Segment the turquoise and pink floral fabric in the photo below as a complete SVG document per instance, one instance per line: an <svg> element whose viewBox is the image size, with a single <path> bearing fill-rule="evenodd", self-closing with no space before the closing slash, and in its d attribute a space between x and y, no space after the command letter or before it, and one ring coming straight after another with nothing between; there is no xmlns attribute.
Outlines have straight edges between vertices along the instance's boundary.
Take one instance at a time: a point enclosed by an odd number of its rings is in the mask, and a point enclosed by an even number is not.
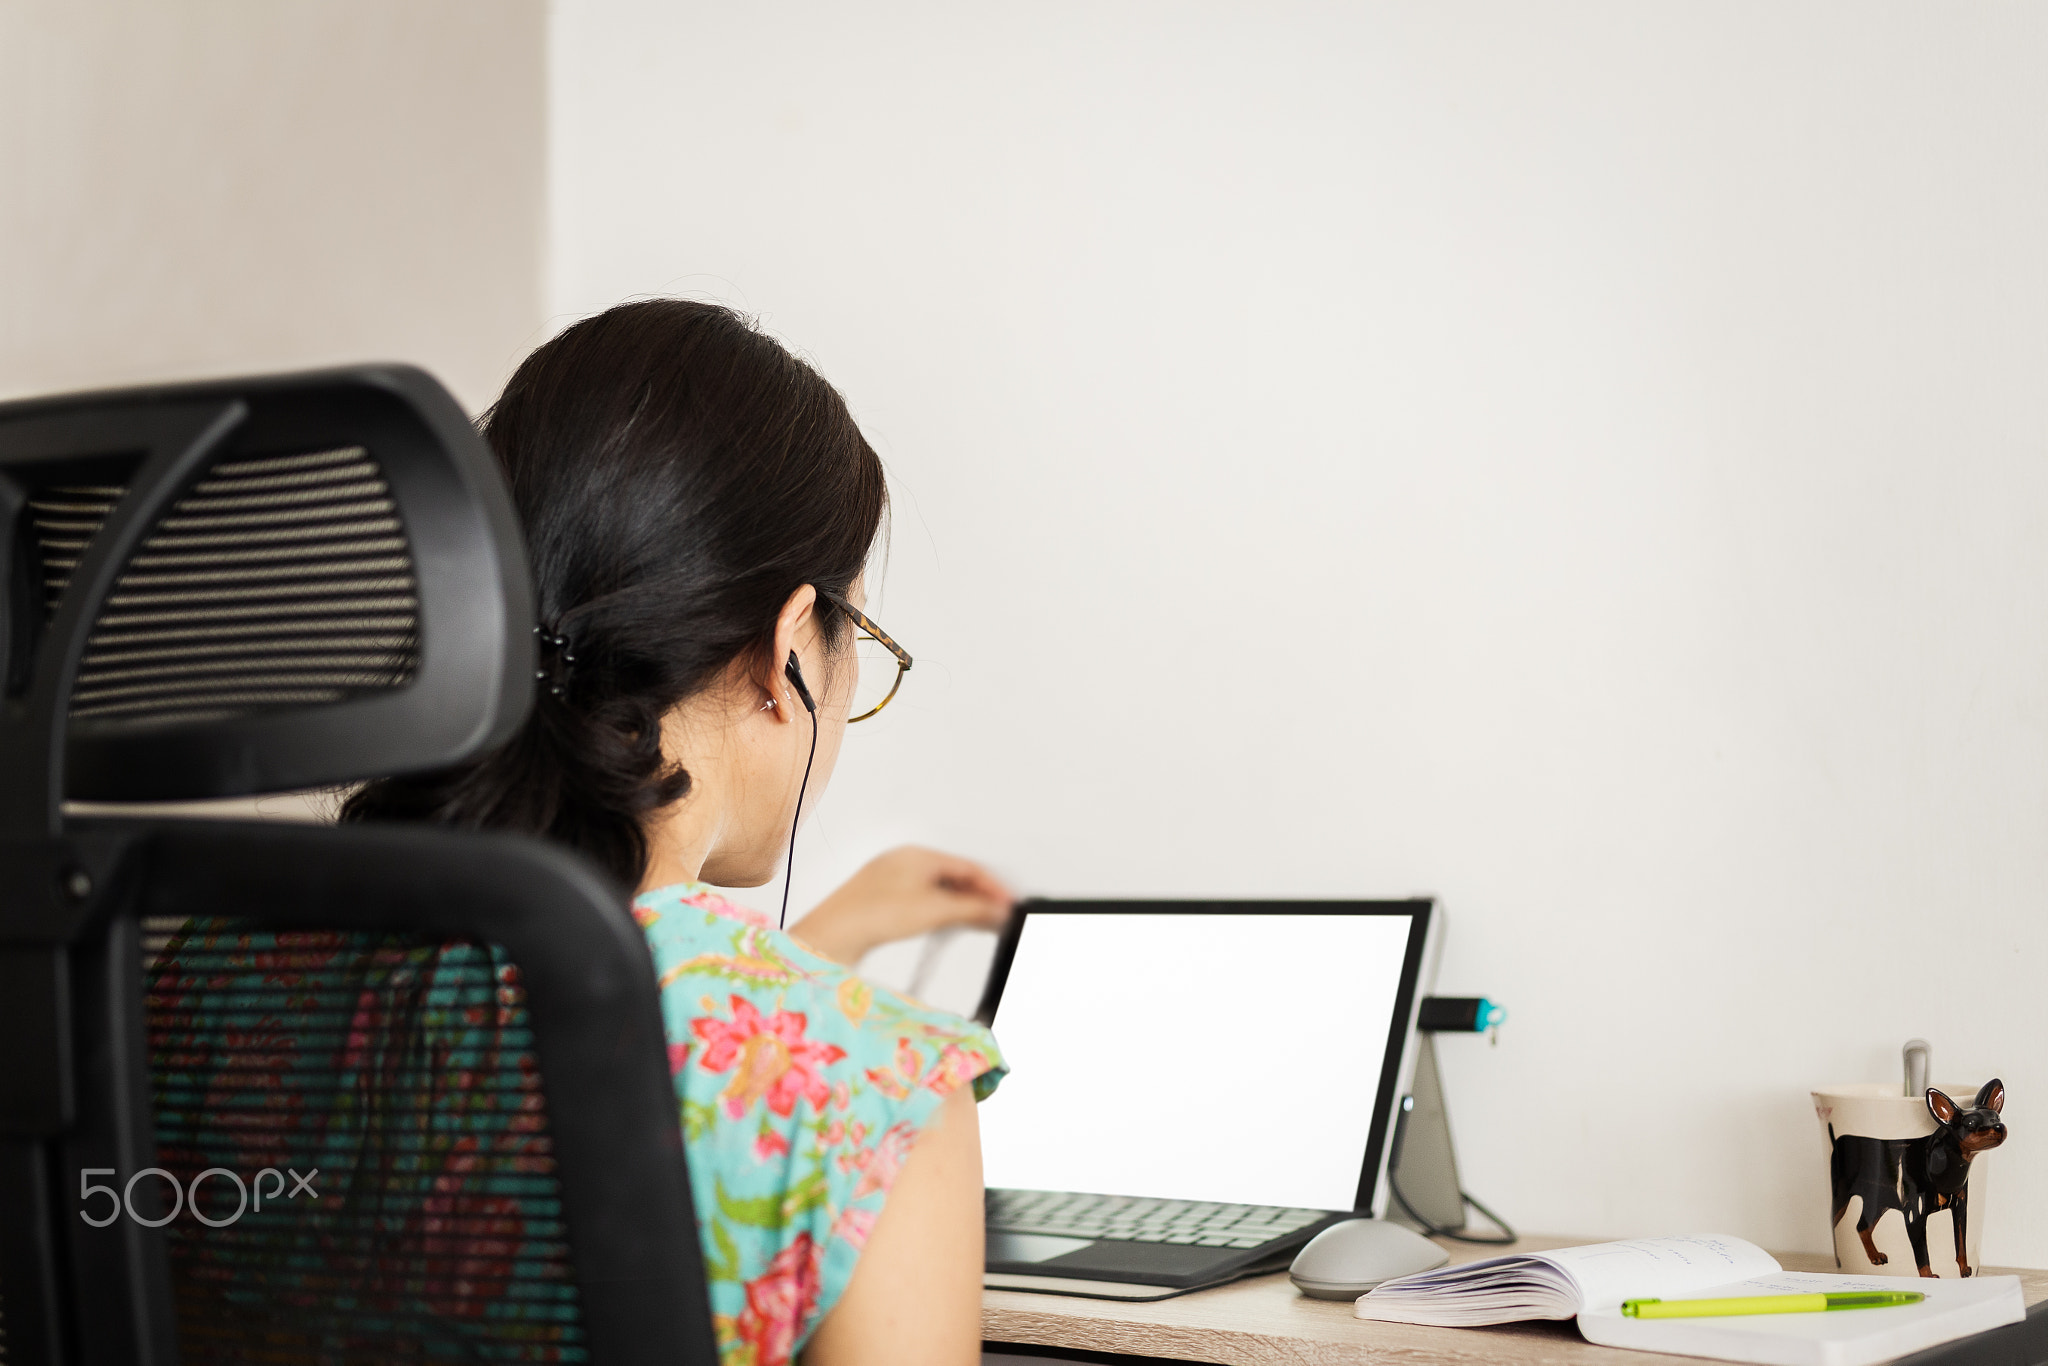
<svg viewBox="0 0 2048 1366"><path fill-rule="evenodd" d="M859 1255L908 1152L947 1094L966 1084L985 1098L1005 1069L987 1030L873 986L700 884L680 884L642 894L633 905L655 960L723 1366L780 1366L792 1358L845 1289Z"/></svg>

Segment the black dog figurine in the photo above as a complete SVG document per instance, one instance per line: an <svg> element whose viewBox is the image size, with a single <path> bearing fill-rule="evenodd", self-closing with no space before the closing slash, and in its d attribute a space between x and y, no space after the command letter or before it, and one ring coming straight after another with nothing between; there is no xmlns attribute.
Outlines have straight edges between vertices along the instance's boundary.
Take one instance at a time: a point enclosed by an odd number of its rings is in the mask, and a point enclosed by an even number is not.
<svg viewBox="0 0 2048 1366"><path fill-rule="evenodd" d="M1937 1088L1926 1091L1926 1105L1938 1125L1934 1132L1916 1139L1891 1140L1852 1135L1835 1136L1830 1125L1833 1208L1831 1226L1840 1224L1852 1194L1863 1199L1856 1227L1872 1265L1885 1265L1888 1259L1873 1243L1872 1230L1888 1208L1901 1211L1920 1276L1933 1277L1927 1246L1926 1220L1940 1208L1951 1212L1960 1276L1972 1276L1965 1244L1968 1166L1977 1154L1999 1146L2008 1134L2000 1116L2005 1097L2002 1082L1994 1078L1979 1090L1973 1106L1963 1109Z"/></svg>

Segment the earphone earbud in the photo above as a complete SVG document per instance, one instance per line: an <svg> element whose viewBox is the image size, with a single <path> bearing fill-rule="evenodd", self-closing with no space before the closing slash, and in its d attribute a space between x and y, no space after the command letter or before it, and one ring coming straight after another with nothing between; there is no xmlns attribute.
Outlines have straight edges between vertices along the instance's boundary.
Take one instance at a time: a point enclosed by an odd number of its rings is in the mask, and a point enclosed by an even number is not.
<svg viewBox="0 0 2048 1366"><path fill-rule="evenodd" d="M784 673L795 689L800 700L808 711L815 715L817 706L804 680L796 652L790 651Z"/></svg>

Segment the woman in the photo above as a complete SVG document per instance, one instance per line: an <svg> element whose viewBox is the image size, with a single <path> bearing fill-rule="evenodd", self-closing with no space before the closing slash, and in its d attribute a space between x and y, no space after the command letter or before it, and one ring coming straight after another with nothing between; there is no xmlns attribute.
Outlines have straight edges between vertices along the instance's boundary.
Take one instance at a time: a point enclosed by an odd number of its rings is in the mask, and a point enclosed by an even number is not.
<svg viewBox="0 0 2048 1366"><path fill-rule="evenodd" d="M725 308L666 299L625 305L573 326L524 361L484 423L524 521L536 580L546 681L526 726L503 748L455 771L375 783L348 802L345 819L415 820L543 834L578 850L639 891L633 907L655 957L722 1355L728 1363L774 1366L801 1350L813 1366L977 1360L983 1190L974 1099L992 1089L1003 1067L985 1030L871 987L845 968L876 943L950 923L1000 924L1010 897L983 869L924 850L899 850L871 864L786 935L705 886L757 886L773 878L803 804L814 804L833 772L855 691L865 567L885 510L884 472L837 393L815 372Z"/></svg>

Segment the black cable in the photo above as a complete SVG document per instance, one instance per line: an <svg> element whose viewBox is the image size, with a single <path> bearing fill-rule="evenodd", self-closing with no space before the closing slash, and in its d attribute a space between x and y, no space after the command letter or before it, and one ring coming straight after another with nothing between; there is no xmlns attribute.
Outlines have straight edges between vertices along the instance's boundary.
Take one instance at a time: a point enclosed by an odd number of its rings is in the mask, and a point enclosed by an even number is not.
<svg viewBox="0 0 2048 1366"><path fill-rule="evenodd" d="M794 868L794 855L797 833L801 818L801 809L814 759L818 736L818 723L815 707L810 707L810 714L813 725L813 732L805 769L793 818L785 874L785 883L778 923L778 930L785 929L790 890Z"/></svg>
<svg viewBox="0 0 2048 1366"><path fill-rule="evenodd" d="M1427 1234L1472 1244L1489 1245L1503 1245L1515 1242L1518 1235L1506 1222L1470 1194L1460 1189L1461 1200L1499 1228L1501 1232L1499 1236L1475 1236L1436 1226L1417 1212L1401 1191L1391 1169L1388 1173L1389 1190L1403 1212Z"/></svg>

